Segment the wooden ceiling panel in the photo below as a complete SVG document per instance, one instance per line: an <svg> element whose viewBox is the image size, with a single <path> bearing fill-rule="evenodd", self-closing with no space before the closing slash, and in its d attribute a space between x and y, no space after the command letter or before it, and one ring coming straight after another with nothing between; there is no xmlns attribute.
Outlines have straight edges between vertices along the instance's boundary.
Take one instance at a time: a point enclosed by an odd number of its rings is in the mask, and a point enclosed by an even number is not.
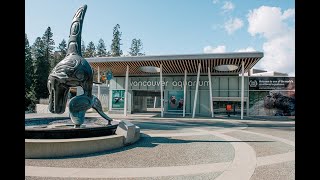
<svg viewBox="0 0 320 180"><path fill-rule="evenodd" d="M142 75L157 74L155 73L147 73L140 70L139 68L143 66L154 66L160 68L161 63L163 67L163 74L178 74L183 75L185 68L189 74L197 74L198 66L201 62L201 74L208 74L208 66L212 74L237 74L241 73L241 62L244 61L245 66L245 71L253 67L261 58L251 57L253 58L229 58L207 59L183 59L162 61L158 60L148 61L132 61L128 62L124 61L114 62L91 62L90 64L96 72L99 65L100 71L105 71L110 69L113 73L115 75L121 76L125 75L126 71L126 66L129 65L129 74L134 75ZM220 65L224 64L233 64L239 67L238 69L228 72L220 72L214 69L214 67Z"/></svg>

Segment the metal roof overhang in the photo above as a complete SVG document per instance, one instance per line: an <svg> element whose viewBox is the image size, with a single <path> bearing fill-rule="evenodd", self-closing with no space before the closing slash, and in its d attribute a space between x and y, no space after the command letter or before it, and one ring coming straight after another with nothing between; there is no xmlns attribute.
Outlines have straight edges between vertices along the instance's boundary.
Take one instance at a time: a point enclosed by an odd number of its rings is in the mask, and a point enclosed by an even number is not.
<svg viewBox="0 0 320 180"><path fill-rule="evenodd" d="M169 55L153 56L134 56L112 57L101 57L85 58L96 72L98 68L102 71L111 70L114 76L124 76L126 73L126 68L129 64L129 72L130 76L145 76L156 75L160 73L147 73L140 70L139 68L143 66L151 66L160 67L160 64L162 64L163 70L163 75L183 75L186 68L188 75L197 74L198 64L201 63L201 74L208 74L208 67L210 67L211 73L213 75L237 75L241 73L241 62L244 61L244 68L246 72L254 66L263 56L263 52L238 52L234 53L226 53L204 54ZM238 66L237 70L229 71L218 71L213 68L216 66L223 65L230 64Z"/></svg>

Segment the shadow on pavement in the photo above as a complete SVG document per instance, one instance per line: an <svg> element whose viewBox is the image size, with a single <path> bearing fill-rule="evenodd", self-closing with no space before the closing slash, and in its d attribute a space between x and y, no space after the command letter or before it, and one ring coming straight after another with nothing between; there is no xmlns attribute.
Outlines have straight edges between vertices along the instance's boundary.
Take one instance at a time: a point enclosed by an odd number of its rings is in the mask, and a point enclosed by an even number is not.
<svg viewBox="0 0 320 180"><path fill-rule="evenodd" d="M207 122L209 121L204 122L198 121L200 122L188 121L175 121L178 123L172 122L168 122L154 121L152 120L148 121L144 121L132 120L131 122L136 125L140 127L140 129L145 131L152 130L178 130L190 128L215 127L223 128L244 127L248 127L267 128L271 128L285 130L294 130L291 128L295 128L295 124L273 123L268 122L250 123L252 122L246 123L241 123L237 124L226 122L217 121Z"/></svg>

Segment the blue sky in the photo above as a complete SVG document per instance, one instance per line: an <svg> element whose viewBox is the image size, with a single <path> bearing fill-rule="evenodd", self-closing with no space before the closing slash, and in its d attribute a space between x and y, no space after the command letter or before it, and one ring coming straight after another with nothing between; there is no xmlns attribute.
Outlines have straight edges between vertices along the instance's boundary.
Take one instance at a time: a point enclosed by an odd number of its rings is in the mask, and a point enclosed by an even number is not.
<svg viewBox="0 0 320 180"><path fill-rule="evenodd" d="M133 38L140 38L143 43L143 51L148 55L179 54L210 53L244 51L261 51L265 53L264 58L255 67L268 70L286 72L294 76L294 67L295 57L294 53L295 33L295 2L291 0L234 0L228 1L216 0L93 0L25 0L25 31L32 46L37 36L41 37L49 25L53 32L53 37L56 47L63 39L68 40L69 29L73 15L80 6L87 4L88 8L85 17L82 35L86 46L90 40L97 44L99 38L103 38L109 50L112 39L112 29L118 22L122 35L122 51L127 54Z"/></svg>

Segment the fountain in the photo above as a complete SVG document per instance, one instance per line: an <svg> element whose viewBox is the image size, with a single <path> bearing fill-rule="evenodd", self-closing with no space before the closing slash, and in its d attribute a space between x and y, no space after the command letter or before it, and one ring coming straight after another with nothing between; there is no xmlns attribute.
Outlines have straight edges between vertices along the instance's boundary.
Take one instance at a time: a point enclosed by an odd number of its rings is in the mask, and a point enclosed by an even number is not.
<svg viewBox="0 0 320 180"><path fill-rule="evenodd" d="M83 22L87 7L88 6L84 5L78 9L73 18L70 31L68 46L66 57L55 66L49 76L47 86L50 94L48 108L51 113L58 114L64 114L67 103L67 97L70 87L82 86L84 92L82 95L76 96L70 99L69 104L69 117L51 118L53 117L44 117L36 119L25 119L25 158L47 158L85 154L108 150L121 147L136 142L140 137L140 128L125 120L119 121L115 121L109 117L103 112L100 100L92 94L93 78L93 70L87 61L82 57L81 50L81 34ZM91 108L95 109L101 117L85 117L86 111Z"/></svg>

